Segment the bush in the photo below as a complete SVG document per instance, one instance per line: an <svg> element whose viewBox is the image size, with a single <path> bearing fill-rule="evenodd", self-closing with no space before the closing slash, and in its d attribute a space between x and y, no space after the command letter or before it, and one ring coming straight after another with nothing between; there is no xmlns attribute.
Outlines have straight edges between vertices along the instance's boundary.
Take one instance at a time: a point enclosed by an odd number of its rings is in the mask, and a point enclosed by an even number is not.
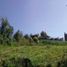
<svg viewBox="0 0 67 67"><path fill-rule="evenodd" d="M47 64L47 66L45 67L52 67L52 65L51 64Z"/></svg>
<svg viewBox="0 0 67 67"><path fill-rule="evenodd" d="M2 60L1 63L2 63L0 67L2 66L3 67L33 67L32 62L31 63L30 59L26 58L22 58L14 59L16 58L12 58L7 60Z"/></svg>
<svg viewBox="0 0 67 67"><path fill-rule="evenodd" d="M57 63L57 67L67 67L67 59L60 61Z"/></svg>
<svg viewBox="0 0 67 67"><path fill-rule="evenodd" d="M20 63L22 66L23 67L33 67L32 62L31 63L30 59L26 58L22 58L21 60L20 58Z"/></svg>
<svg viewBox="0 0 67 67"><path fill-rule="evenodd" d="M41 65L37 65L34 67L45 67L45 65L43 64L39 64Z"/></svg>
<svg viewBox="0 0 67 67"><path fill-rule="evenodd" d="M34 42L39 43L39 41L37 37L35 37L33 38Z"/></svg>

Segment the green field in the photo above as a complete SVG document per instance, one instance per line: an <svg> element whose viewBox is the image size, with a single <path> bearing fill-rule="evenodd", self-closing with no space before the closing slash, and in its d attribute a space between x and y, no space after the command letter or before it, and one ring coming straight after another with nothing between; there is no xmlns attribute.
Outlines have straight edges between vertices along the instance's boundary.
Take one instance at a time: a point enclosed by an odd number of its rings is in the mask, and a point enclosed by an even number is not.
<svg viewBox="0 0 67 67"><path fill-rule="evenodd" d="M0 67L67 67L67 34L65 33L64 32L64 37L61 38L57 37L59 38L54 38L50 36L44 31L41 32L37 34L23 34L23 32L22 32L19 30L18 29L15 33L14 30L13 26L10 25L7 19L8 18L1 18L0 31Z"/></svg>
<svg viewBox="0 0 67 67"><path fill-rule="evenodd" d="M0 61L2 59L6 59L4 60L14 57L16 58L21 57L28 58L32 61L33 65L41 65L39 64L45 65L49 63L52 63L50 64L55 65L57 61L61 60L63 57L64 55L64 58L67 58L66 55L67 57L67 46L57 46L53 45L55 46L49 45L51 46L7 46L3 47L5 46L0 46Z"/></svg>

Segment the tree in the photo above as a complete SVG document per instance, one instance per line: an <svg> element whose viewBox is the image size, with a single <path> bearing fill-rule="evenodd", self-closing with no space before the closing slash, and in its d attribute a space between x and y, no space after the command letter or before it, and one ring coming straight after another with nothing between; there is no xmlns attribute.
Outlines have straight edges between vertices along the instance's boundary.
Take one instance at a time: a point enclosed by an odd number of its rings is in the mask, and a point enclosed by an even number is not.
<svg viewBox="0 0 67 67"><path fill-rule="evenodd" d="M37 43L39 43L39 34L33 34L35 35L30 34L31 41L33 42L33 41Z"/></svg>
<svg viewBox="0 0 67 67"><path fill-rule="evenodd" d="M10 42L10 41L12 37L13 32L13 28L9 23L7 19L2 18L1 20L0 29L0 36L1 36L0 40L3 42L1 43L6 42L4 43Z"/></svg>
<svg viewBox="0 0 67 67"><path fill-rule="evenodd" d="M30 34L31 39L32 38L37 37L38 39L39 35L40 34L33 34L35 35Z"/></svg>
<svg viewBox="0 0 67 67"><path fill-rule="evenodd" d="M27 34L23 36L25 37L23 38L29 39L31 37Z"/></svg>
<svg viewBox="0 0 67 67"><path fill-rule="evenodd" d="M46 32L43 31L39 34L41 35L40 38L45 39L49 39L49 37Z"/></svg>
<svg viewBox="0 0 67 67"><path fill-rule="evenodd" d="M20 41L23 35L22 34L19 30L14 34L14 38L18 43Z"/></svg>

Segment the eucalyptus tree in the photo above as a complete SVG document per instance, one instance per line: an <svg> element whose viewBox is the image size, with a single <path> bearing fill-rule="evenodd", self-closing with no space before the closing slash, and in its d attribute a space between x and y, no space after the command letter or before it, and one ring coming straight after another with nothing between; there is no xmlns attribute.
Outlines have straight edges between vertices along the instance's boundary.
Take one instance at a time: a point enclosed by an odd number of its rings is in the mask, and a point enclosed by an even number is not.
<svg viewBox="0 0 67 67"><path fill-rule="evenodd" d="M13 28L9 23L7 19L2 18L1 20L0 27L0 39L2 42L3 43L7 43L11 41L13 33Z"/></svg>

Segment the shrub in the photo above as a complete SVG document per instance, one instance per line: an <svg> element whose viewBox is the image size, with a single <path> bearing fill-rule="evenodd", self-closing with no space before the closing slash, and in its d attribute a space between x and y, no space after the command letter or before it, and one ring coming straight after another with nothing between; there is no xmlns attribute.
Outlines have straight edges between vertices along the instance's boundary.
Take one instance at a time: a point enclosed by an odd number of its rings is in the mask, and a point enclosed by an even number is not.
<svg viewBox="0 0 67 67"><path fill-rule="evenodd" d="M1 62L1 66L0 67L33 67L31 60L27 58L20 58L14 59L16 58L12 58L7 60L2 60Z"/></svg>
<svg viewBox="0 0 67 67"><path fill-rule="evenodd" d="M35 37L33 38L34 42L39 43L39 41L37 37Z"/></svg>
<svg viewBox="0 0 67 67"><path fill-rule="evenodd" d="M52 67L52 65L51 64L47 64L47 66L45 67Z"/></svg>
<svg viewBox="0 0 67 67"><path fill-rule="evenodd" d="M60 61L57 63L57 67L67 67L67 59L65 60Z"/></svg>
<svg viewBox="0 0 67 67"><path fill-rule="evenodd" d="M20 58L20 63L22 66L23 67L33 67L32 62L31 63L30 59L26 58L22 58L21 60Z"/></svg>

